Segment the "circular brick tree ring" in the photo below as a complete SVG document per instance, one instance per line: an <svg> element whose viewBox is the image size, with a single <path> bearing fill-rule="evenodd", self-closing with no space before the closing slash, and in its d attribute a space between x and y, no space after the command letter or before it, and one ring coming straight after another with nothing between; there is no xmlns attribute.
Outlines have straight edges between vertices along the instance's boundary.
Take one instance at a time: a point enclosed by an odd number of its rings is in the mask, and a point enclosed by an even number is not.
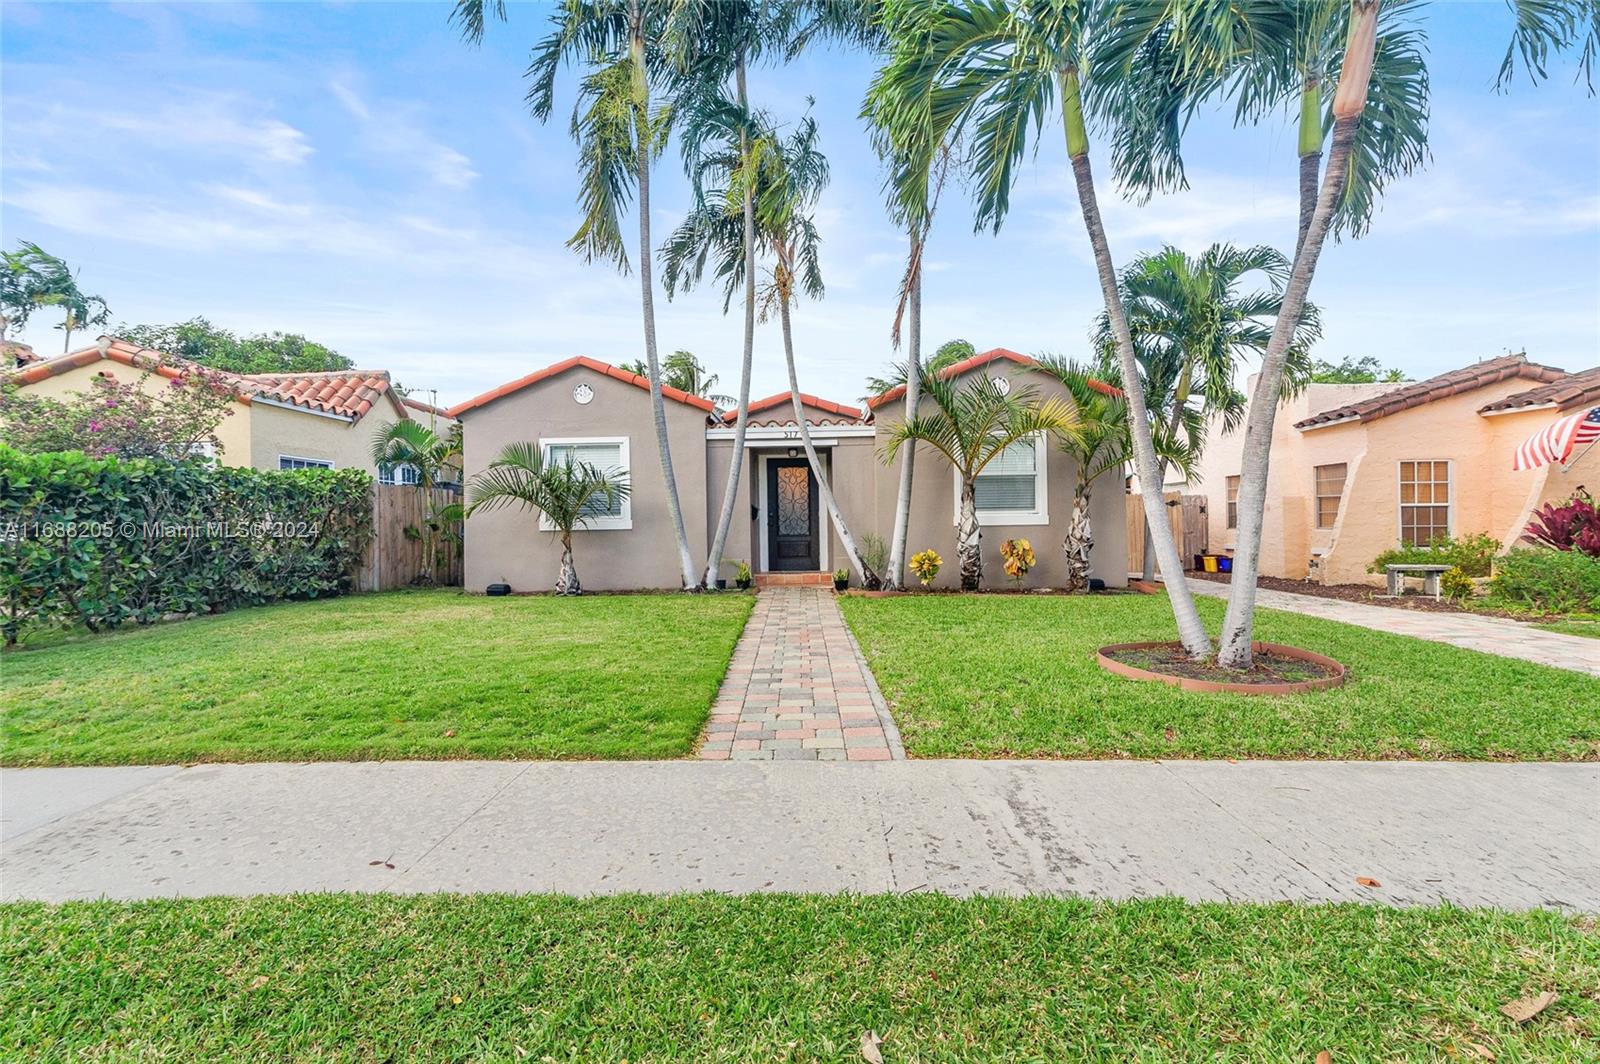
<svg viewBox="0 0 1600 1064"><path fill-rule="evenodd" d="M1293 694L1342 686L1346 678L1346 667L1332 658L1295 647L1272 643L1256 642L1252 644L1254 653L1267 653L1308 662L1329 670L1327 675L1303 681L1267 683L1224 682L1170 674L1143 668L1111 657L1114 652L1180 647L1178 642L1137 642L1104 646L1097 651L1097 660L1100 667L1112 673L1136 680L1166 683L1184 690L1202 692L1226 692L1255 695L1274 695Z"/></svg>

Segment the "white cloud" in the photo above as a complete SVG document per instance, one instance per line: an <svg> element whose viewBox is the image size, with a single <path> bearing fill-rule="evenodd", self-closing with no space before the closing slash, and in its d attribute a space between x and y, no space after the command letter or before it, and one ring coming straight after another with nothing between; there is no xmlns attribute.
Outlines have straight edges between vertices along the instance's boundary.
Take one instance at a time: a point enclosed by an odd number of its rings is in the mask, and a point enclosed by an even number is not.
<svg viewBox="0 0 1600 1064"><path fill-rule="evenodd" d="M360 124L362 144L368 149L421 168L435 185L456 190L468 188L480 176L469 157L434 138L423 128L412 106L380 103L378 112L346 80L336 78L330 82L329 89L340 104Z"/></svg>
<svg viewBox="0 0 1600 1064"><path fill-rule="evenodd" d="M243 158L249 162L299 165L315 152L303 131L285 122L259 114L251 102L229 94L199 93L145 107L121 109L100 105L87 106L26 96L8 99L7 137L38 145L50 145L69 130L76 143L94 143L116 133L150 151L169 152L176 148L196 149Z"/></svg>

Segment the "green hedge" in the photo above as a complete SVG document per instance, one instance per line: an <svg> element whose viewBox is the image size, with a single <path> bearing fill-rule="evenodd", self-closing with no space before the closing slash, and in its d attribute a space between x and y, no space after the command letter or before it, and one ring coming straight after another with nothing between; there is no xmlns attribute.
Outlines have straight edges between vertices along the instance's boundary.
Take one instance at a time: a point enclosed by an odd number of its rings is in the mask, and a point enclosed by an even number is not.
<svg viewBox="0 0 1600 1064"><path fill-rule="evenodd" d="M1592 558L1577 550L1566 551L1540 547L1515 549L1497 561L1491 585L1491 602L1544 612L1600 612L1600 559Z"/></svg>
<svg viewBox="0 0 1600 1064"><path fill-rule="evenodd" d="M1489 577L1500 543L1485 532L1469 534L1458 539L1445 535L1434 538L1428 545L1406 546L1394 548L1381 553L1368 567L1369 573L1383 574L1389 564L1426 564L1447 565L1461 569L1468 577Z"/></svg>
<svg viewBox="0 0 1600 1064"><path fill-rule="evenodd" d="M336 595L350 590L372 529L371 476L359 470L261 471L216 465L200 460L177 463L153 459L92 459L77 451L28 455L0 445L0 625L9 644L30 627L82 626L97 632L131 621L147 624L168 615L202 613L281 600Z"/></svg>

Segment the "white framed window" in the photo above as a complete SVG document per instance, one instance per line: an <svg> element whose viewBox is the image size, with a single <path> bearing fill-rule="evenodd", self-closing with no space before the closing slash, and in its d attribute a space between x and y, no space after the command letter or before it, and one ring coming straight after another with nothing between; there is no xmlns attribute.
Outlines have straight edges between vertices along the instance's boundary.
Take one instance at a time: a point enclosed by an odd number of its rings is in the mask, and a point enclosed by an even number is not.
<svg viewBox="0 0 1600 1064"><path fill-rule="evenodd" d="M381 463L378 468L378 481L383 484L390 485L401 485L414 486L420 483L420 471L413 465L406 463L395 465L387 463Z"/></svg>
<svg viewBox="0 0 1600 1064"><path fill-rule="evenodd" d="M541 438L539 442L545 462L564 462L569 456L575 461L588 463L607 473L629 475L630 469L628 437L587 437L583 438ZM589 503L590 518L577 530L631 530L631 497L621 497L608 503L603 495ZM540 529L553 532L556 527L541 514Z"/></svg>
<svg viewBox="0 0 1600 1064"><path fill-rule="evenodd" d="M1332 528L1335 524L1347 477L1347 463L1342 463L1314 466L1314 487L1316 527L1320 529Z"/></svg>
<svg viewBox="0 0 1600 1064"><path fill-rule="evenodd" d="M316 468L325 469L334 469L334 462L329 460L286 455L279 454L279 470L311 469Z"/></svg>
<svg viewBox="0 0 1600 1064"><path fill-rule="evenodd" d="M1226 528L1232 530L1238 528L1238 502L1241 480L1241 476L1230 476L1226 478Z"/></svg>
<svg viewBox="0 0 1600 1064"><path fill-rule="evenodd" d="M1047 442L1042 433L1016 442L990 460L975 480L975 504L980 525L1044 525L1049 523L1047 500ZM960 484L956 478L955 519L959 520Z"/></svg>
<svg viewBox="0 0 1600 1064"><path fill-rule="evenodd" d="M1398 462L1398 479L1400 543L1406 545L1427 546L1434 538L1451 534L1453 501L1450 462L1437 460L1411 460Z"/></svg>

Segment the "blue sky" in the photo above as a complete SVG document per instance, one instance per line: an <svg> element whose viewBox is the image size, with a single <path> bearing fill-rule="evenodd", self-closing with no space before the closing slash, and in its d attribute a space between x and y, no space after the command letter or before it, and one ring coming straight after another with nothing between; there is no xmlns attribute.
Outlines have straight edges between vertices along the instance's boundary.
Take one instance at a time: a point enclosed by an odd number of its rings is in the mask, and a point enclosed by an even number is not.
<svg viewBox="0 0 1600 1064"><path fill-rule="evenodd" d="M574 353L619 362L642 355L636 280L584 262L563 247L576 222L574 152L566 127L571 77L548 126L533 121L521 105L528 45L543 32L546 8L516 5L479 50L460 43L443 4L6 4L1 9L0 225L6 246L32 239L79 268L85 289L107 297L119 322L169 322L200 315L239 331L299 331L451 403ZM1513 349L1573 370L1600 362L1600 107L1562 66L1547 83L1491 92L1508 25L1501 4L1437 3L1428 18L1434 76L1431 166L1392 189L1369 237L1326 250L1311 295L1325 313L1321 358L1374 355L1419 377ZM790 120L814 103L834 178L819 211L828 295L795 319L802 388L844 400L861 395L863 377L894 358L888 339L904 244L883 214L879 170L856 114L873 66L863 55L821 52L752 78L754 102ZM1100 300L1057 129L1048 127L998 236L972 233L970 207L959 189L946 200L930 250L924 325L929 346L953 337L1035 353L1081 354ZM1190 191L1137 207L1102 189L1112 249L1120 263L1169 241L1196 252L1211 242L1293 244L1295 171L1293 129L1281 121L1241 132L1219 118L1202 118L1189 136ZM734 390L740 325L711 290L658 299L661 346L694 350ZM690 194L675 154L658 167L653 222L662 237L682 215ZM776 325L759 330L755 395L786 386ZM41 314L24 335L42 351L61 347L53 316Z"/></svg>

